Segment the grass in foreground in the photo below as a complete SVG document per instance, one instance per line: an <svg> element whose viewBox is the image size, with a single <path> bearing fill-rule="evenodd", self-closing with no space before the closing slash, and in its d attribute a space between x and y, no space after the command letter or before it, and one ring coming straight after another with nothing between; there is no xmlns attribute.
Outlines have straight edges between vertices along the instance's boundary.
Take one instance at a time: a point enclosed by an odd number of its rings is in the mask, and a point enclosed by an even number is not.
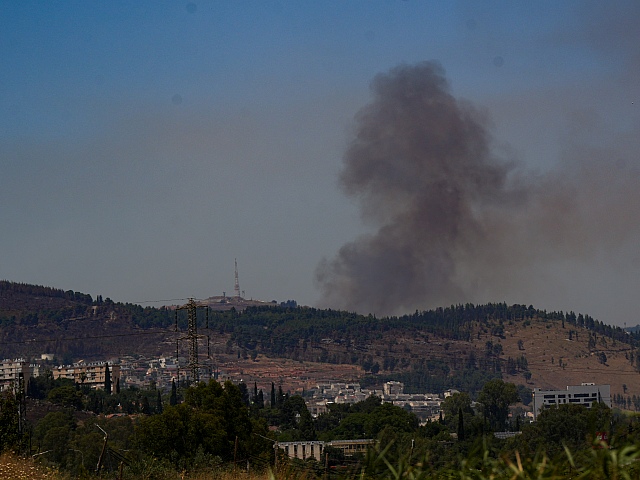
<svg viewBox="0 0 640 480"><path fill-rule="evenodd" d="M31 458L26 459L5 451L0 457L0 478L4 480L62 480L66 476L59 476L57 471L51 470L43 467L39 465Z"/></svg>

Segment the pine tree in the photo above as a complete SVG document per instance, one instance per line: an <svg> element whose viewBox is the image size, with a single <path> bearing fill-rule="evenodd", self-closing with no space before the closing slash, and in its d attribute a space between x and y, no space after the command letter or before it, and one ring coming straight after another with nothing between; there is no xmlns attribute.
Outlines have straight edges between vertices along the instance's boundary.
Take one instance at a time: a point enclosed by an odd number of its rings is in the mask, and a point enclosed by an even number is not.
<svg viewBox="0 0 640 480"><path fill-rule="evenodd" d="M140 408L142 413L148 415L150 414L150 406L148 397L145 395L143 395L140 404Z"/></svg>
<svg viewBox="0 0 640 480"><path fill-rule="evenodd" d="M173 406L177 404L177 390L174 378L172 381L172 386L171 391L170 400L169 404Z"/></svg>
<svg viewBox="0 0 640 480"><path fill-rule="evenodd" d="M108 363L106 363L105 366L105 377L104 388L107 395L110 395L112 392L111 380L111 376Z"/></svg>
<svg viewBox="0 0 640 480"><path fill-rule="evenodd" d="M22 439L18 420L19 402L14 393L10 391L4 391L0 396L0 449L4 450L18 447Z"/></svg>
<svg viewBox="0 0 640 480"><path fill-rule="evenodd" d="M163 411L162 399L160 390L157 390L157 396L156 413L161 414Z"/></svg>
<svg viewBox="0 0 640 480"><path fill-rule="evenodd" d="M285 396L281 385L279 385L278 389L278 393L276 399L276 405L279 407L281 407L285 399Z"/></svg>
<svg viewBox="0 0 640 480"><path fill-rule="evenodd" d="M301 410L298 426L302 440L317 440L317 436L313 419L309 411L306 407Z"/></svg>
<svg viewBox="0 0 640 480"><path fill-rule="evenodd" d="M463 409L460 407L458 411L458 418L457 433L458 441L465 441L464 422Z"/></svg>

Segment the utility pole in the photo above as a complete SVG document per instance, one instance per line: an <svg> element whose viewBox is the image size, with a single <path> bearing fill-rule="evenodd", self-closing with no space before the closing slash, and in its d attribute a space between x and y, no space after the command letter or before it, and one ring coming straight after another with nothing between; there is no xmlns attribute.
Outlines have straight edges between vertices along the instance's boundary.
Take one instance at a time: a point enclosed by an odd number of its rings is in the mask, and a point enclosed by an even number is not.
<svg viewBox="0 0 640 480"><path fill-rule="evenodd" d="M21 370L17 376L17 382L15 395L18 408L18 429L20 436L24 435L27 430L26 425L26 391L24 378L24 374ZM29 443L31 440L31 436L29 436Z"/></svg>
<svg viewBox="0 0 640 480"><path fill-rule="evenodd" d="M234 455L234 472L237 467L237 458L238 442L238 438L237 434L235 438Z"/></svg>
<svg viewBox="0 0 640 480"><path fill-rule="evenodd" d="M107 433L104 429L97 424L95 424L96 427L101 430L104 434L104 441L103 445L102 450L99 457L96 469L96 474L99 474L101 468L103 463L104 455L107 449L108 434Z"/></svg>
<svg viewBox="0 0 640 480"><path fill-rule="evenodd" d="M325 479L328 479L329 477L329 459L328 461L329 454L327 453L325 453Z"/></svg>
<svg viewBox="0 0 640 480"><path fill-rule="evenodd" d="M187 340L189 349L188 364L188 368L191 372L191 381L197 383L200 379L200 369L198 347L198 343L200 339L207 339L207 354L210 359L210 341L208 335L199 335L197 331L197 308L206 308L206 327L208 330L209 316L209 306L199 305L190 297L187 304L176 308L175 323L175 331L178 332L178 310L187 310L188 322L187 334L177 339L176 344L176 360L179 367L179 342L182 340ZM178 370L178 381L179 379L179 368Z"/></svg>
<svg viewBox="0 0 640 480"><path fill-rule="evenodd" d="M279 450L278 443L276 440L273 447L274 449L274 455L275 453L274 460L274 474L277 474L278 468L278 456Z"/></svg>

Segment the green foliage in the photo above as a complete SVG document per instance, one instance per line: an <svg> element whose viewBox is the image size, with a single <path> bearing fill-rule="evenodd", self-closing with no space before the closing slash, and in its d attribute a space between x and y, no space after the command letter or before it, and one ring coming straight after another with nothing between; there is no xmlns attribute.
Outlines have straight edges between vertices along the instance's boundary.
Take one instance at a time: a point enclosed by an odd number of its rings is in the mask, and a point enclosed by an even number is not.
<svg viewBox="0 0 640 480"><path fill-rule="evenodd" d="M105 376L104 389L108 396L112 393L111 384L111 375L108 363L105 363Z"/></svg>
<svg viewBox="0 0 640 480"><path fill-rule="evenodd" d="M592 444L598 432L609 432L612 417L610 409L603 404L595 403L590 410L581 405L563 404L543 410L538 417L537 421L522 428L523 434L512 439L510 443L510 448L517 449L524 453L530 454L543 448L552 457L564 453L565 446L574 452L583 450Z"/></svg>
<svg viewBox="0 0 640 480"><path fill-rule="evenodd" d="M478 396L478 400L483 406L483 412L489 422L491 427L497 431L505 430L509 411L509 406L519 401L517 388L514 384L505 382L500 379L495 379L486 383Z"/></svg>
<svg viewBox="0 0 640 480"><path fill-rule="evenodd" d="M306 440L317 440L317 435L313 419L308 409L304 400L301 396L295 395L285 399L279 409L279 414L275 419L281 431L287 432L291 441Z"/></svg>
<svg viewBox="0 0 640 480"><path fill-rule="evenodd" d="M250 421L248 409L243 401L240 389L231 382L226 382L223 386L212 380L207 384L203 383L193 386L186 391L184 403L168 407L160 414L141 419L136 429L138 447L156 457L174 461L178 459L185 467L192 466L197 452L206 455L216 456L226 461L233 459L234 453L245 459L251 454L260 454L264 448L263 444L254 441L252 434L258 428L261 435L267 436L266 424ZM238 450L235 449L236 437L238 441Z"/></svg>
<svg viewBox="0 0 640 480"><path fill-rule="evenodd" d="M20 430L18 410L19 404L18 400L13 392L10 391L0 392L0 452L9 449L20 449L23 441L23 437Z"/></svg>
<svg viewBox="0 0 640 480"><path fill-rule="evenodd" d="M533 398L533 393L531 389L523 385L519 384L517 387L518 397L519 395L520 400L524 405L528 405L532 402Z"/></svg>
<svg viewBox="0 0 640 480"><path fill-rule="evenodd" d="M53 403L67 407L70 407L79 410L83 408L83 395L81 391L72 386L60 386L62 387L57 387L50 390L47 396L48 400Z"/></svg>
<svg viewBox="0 0 640 480"><path fill-rule="evenodd" d="M316 425L320 438L327 440L338 439L375 439L386 427L390 432L399 433L411 433L417 429L419 422L415 415L398 406L387 403L382 404L379 397L372 396L365 400L352 405L348 404L335 404L330 406L327 413L319 415Z"/></svg>
<svg viewBox="0 0 640 480"><path fill-rule="evenodd" d="M175 406L177 403L177 389L176 384L174 379L172 379L171 393L170 396L170 402L169 402L171 406Z"/></svg>
<svg viewBox="0 0 640 480"><path fill-rule="evenodd" d="M47 459L56 463L64 465L66 457L68 453L68 444L71 438L72 433L76 426L75 421L70 411L59 411L49 413L38 423L34 430L32 440L38 452L48 452Z"/></svg>
<svg viewBox="0 0 640 480"><path fill-rule="evenodd" d="M373 396L355 404L334 404L314 422L300 396L285 397L280 408L253 410L254 416L269 412L287 428L280 434L298 439L309 438L315 429L323 440L369 438L377 439L378 450L367 455L355 470L345 469L342 478L412 478L509 479L582 478L609 479L638 478L638 449L633 442L640 437L638 425L597 403L592 409L569 404L545 410L539 416L538 422L525 426L522 434L506 441L496 439L483 428L483 415L474 414L468 394L455 394L444 402L445 422L431 422L420 427L413 414L398 406L381 403L380 398ZM178 479L182 470L191 478L217 478L221 469L235 458L261 465L273 464L273 443L264 418L253 417L243 398L242 389L229 382L222 384L212 381L192 386L184 391L184 403L165 407L160 414L139 417L135 424L130 417L107 419L101 417L78 423L70 410L49 413L33 430L32 445L41 462L59 467L80 479L96 465L104 442L103 434L96 424L110 435L105 470L115 471L120 463L107 460L117 454L126 456L131 465L125 468L124 478ZM511 385L500 381L488 382L480 395L487 405L507 405L514 398ZM278 471L278 478L299 478L302 471L309 478L317 478L324 474L322 466L280 458L284 469ZM157 391L128 389L121 393L142 403L145 395L150 400L157 398ZM337 467L336 471L354 460L328 448L329 464ZM615 449L592 447L597 432L607 432ZM6 413L0 428L4 428L17 418L15 408L0 408L0 414ZM107 396L103 391L101 399L110 401L118 395ZM451 433L458 433L457 442Z"/></svg>
<svg viewBox="0 0 640 480"><path fill-rule="evenodd" d="M444 414L445 419L453 418L460 411L466 413L473 414L473 411L471 407L471 397L466 393L456 393L446 398L441 404L440 408Z"/></svg>
<svg viewBox="0 0 640 480"><path fill-rule="evenodd" d="M560 457L554 460L548 457L543 450L530 457L521 455L518 451L497 456L488 445L484 444L466 456L456 459L448 465L440 466L434 460L433 454L428 454L419 461L413 461L408 456L393 462L388 459L389 451L373 452L367 458L359 478L394 480L404 479L411 480L429 480L435 478L469 480L563 480L568 479L617 480L630 480L638 477L640 470L637 463L640 459L640 448L636 445L627 445L620 449L592 448L581 462L577 462L571 450L565 449Z"/></svg>
<svg viewBox="0 0 640 480"><path fill-rule="evenodd" d="M292 300L279 305L247 308L243 311L214 312L209 321L211 329L230 336L228 351L257 358L258 352L268 355L336 363L358 364L378 378L371 381L398 380L405 384L406 393L430 391L439 392L452 388L469 392L474 399L484 383L492 378L500 378L503 372L531 377L525 357L503 358L498 336L503 336L506 323L521 322L524 326L533 319L546 322L548 326L568 324L572 333L579 327L588 328L591 338L607 336L636 348L640 333L628 333L618 327L607 326L587 315L539 310L531 306L500 303L455 305L401 316L380 318L341 311L299 307ZM132 326L140 329L165 328L175 322L175 312L164 307L156 308L103 300L99 294L94 302L90 295L38 286L1 282L0 289L9 306L2 313L0 324L12 325L20 337L32 332L32 327L46 324L59 329L66 328L69 320L98 321L108 314L130 322ZM412 358L404 352L392 352L392 343L384 354L369 352L369 346L398 331L428 340L430 334L443 341L445 349L452 344L449 340L468 341L478 327L486 333L494 335L488 355L476 355L472 350L462 358L444 359L432 358ZM79 340L52 347L57 355L68 360L105 353L117 341L107 341L101 346ZM178 325L186 325L186 312L178 312ZM326 341L344 347L337 349L327 348L321 343ZM607 362L605 356L599 353L600 362ZM52 329L38 329L51 335ZM204 314L197 322L204 324ZM17 344L6 348L18 350ZM119 343L129 341L120 337Z"/></svg>
<svg viewBox="0 0 640 480"><path fill-rule="evenodd" d="M45 373L36 377L30 376L26 386L26 396L30 398L39 399L46 399L50 391L55 388L62 387L75 387L74 381L66 378L59 378L54 380L51 370L45 370Z"/></svg>

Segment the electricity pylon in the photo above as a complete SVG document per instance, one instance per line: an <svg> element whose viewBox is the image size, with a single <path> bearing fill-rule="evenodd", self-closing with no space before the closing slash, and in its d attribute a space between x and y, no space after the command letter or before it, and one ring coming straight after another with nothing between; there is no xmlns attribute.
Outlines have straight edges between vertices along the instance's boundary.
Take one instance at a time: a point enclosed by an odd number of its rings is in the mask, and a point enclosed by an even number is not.
<svg viewBox="0 0 640 480"><path fill-rule="evenodd" d="M209 307L204 305L198 305L193 298L189 298L187 304L176 308L175 325L175 331L178 332L178 310L187 310L188 320L188 326L186 335L178 338L176 342L176 361L178 364L178 381L179 379L179 342L187 339L189 347L188 368L191 372L191 381L197 383L200 379L200 369L198 347L199 340L207 338L207 358L210 358L210 341L208 335L200 335L197 331L197 312L198 308L206 308L206 327L208 330L209 316Z"/></svg>

